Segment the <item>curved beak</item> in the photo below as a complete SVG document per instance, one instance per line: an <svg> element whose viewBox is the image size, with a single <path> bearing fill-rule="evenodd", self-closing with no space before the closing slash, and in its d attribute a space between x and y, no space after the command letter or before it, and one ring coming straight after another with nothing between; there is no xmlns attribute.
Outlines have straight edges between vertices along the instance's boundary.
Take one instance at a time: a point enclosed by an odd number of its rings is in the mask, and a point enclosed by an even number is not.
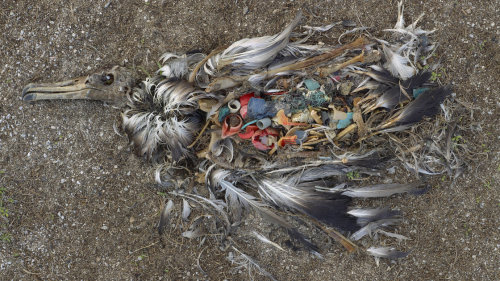
<svg viewBox="0 0 500 281"><path fill-rule="evenodd" d="M24 101L52 100L55 99L79 99L102 100L102 90L88 86L86 83L88 77L82 77L60 82L50 83L42 83L38 84L32 83L28 84L23 90L22 95Z"/></svg>

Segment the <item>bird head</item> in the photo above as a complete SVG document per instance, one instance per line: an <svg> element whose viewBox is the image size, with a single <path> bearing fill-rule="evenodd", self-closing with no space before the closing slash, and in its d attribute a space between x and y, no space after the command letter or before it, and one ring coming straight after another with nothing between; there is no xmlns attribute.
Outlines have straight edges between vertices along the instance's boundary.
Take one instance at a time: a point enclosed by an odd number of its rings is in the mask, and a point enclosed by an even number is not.
<svg viewBox="0 0 500 281"><path fill-rule="evenodd" d="M126 68L119 66L114 66L111 69L91 74L90 75L54 83L41 83L39 84L31 83L23 89L23 100L30 102L42 100L67 99L75 99L98 100L108 102L118 106L124 106L127 101L127 96L131 93L135 83L132 73Z"/></svg>

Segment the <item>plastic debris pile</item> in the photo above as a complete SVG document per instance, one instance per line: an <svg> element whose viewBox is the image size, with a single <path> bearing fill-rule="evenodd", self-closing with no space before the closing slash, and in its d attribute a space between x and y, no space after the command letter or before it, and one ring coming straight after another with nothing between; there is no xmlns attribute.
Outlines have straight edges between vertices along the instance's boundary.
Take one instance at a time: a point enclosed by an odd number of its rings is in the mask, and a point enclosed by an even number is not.
<svg viewBox="0 0 500 281"><path fill-rule="evenodd" d="M282 78L276 81L273 91L261 92L254 91L242 94L221 106L212 119L219 129L221 138L232 138L242 145L251 143L256 150L265 151L270 155L283 152L305 150L322 150L329 144L347 147L366 137L371 128L367 127L366 122L372 123L372 117L377 116L377 121L384 121L380 117L381 113L390 116L392 110L401 108L409 102L416 99L420 94L425 93L436 87L429 83L430 73L423 72L405 81L397 79L385 70L378 72L365 72L361 74L336 72L326 77L308 77ZM368 80L361 81L361 75L378 75L378 79L385 79L388 83L377 85L374 89L379 92L367 96L366 93L370 86L358 85ZM200 108L208 112L213 108L209 105L212 100L198 100ZM384 97L379 93L389 93L397 99L389 104L384 104ZM377 108L382 109L373 112Z"/></svg>
<svg viewBox="0 0 500 281"><path fill-rule="evenodd" d="M238 99L233 100L224 105L219 111L217 120L222 128L222 138L237 136L243 140L249 140L255 148L273 154L279 149L289 146L305 149L312 149L335 138L339 130L344 129L353 122L353 111L356 101L343 95L335 87L343 85L333 79L322 85L316 80L308 78L297 84L292 90L286 89L282 91L259 94L252 92L244 94ZM324 133L309 133L311 128L323 128ZM290 81L282 81L286 84Z"/></svg>

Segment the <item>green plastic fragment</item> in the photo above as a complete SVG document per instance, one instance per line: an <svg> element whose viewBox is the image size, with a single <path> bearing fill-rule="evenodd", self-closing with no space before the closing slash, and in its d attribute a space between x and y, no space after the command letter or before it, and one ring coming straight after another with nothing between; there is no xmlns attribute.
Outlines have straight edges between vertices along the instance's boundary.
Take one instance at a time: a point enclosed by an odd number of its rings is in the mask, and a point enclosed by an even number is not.
<svg viewBox="0 0 500 281"><path fill-rule="evenodd" d="M225 106L221 107L219 111L219 114L218 118L219 122L222 122L227 115L229 115L230 111L230 110L226 104Z"/></svg>
<svg viewBox="0 0 500 281"><path fill-rule="evenodd" d="M291 114L295 114L296 113L301 112L307 108L308 102L303 94L299 92L295 93L291 93L285 96L283 100L281 102L282 106L288 109Z"/></svg>
<svg viewBox="0 0 500 281"><path fill-rule="evenodd" d="M424 87L422 88L413 89L413 93L412 93L414 98L416 98L421 94L427 91L428 90L430 89L426 87Z"/></svg>
<svg viewBox="0 0 500 281"><path fill-rule="evenodd" d="M309 92L307 96L307 100L308 100L310 105L314 107L320 107L327 103L332 99L322 91L317 91L311 92L313 91Z"/></svg>
<svg viewBox="0 0 500 281"><path fill-rule="evenodd" d="M341 129L345 128L352 123L353 113L354 112L348 112L347 114L347 118L343 119L344 120L339 120L337 124L337 129Z"/></svg>
<svg viewBox="0 0 500 281"><path fill-rule="evenodd" d="M308 90L313 91L319 88L320 86L320 85L316 80L312 79L307 79L303 81L305 85Z"/></svg>

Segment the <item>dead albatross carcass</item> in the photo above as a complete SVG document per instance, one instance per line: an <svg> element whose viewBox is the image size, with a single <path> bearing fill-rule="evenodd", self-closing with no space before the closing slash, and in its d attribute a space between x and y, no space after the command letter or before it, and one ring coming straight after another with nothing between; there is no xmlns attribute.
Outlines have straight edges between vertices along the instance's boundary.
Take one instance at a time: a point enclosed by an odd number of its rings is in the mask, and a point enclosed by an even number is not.
<svg viewBox="0 0 500 281"><path fill-rule="evenodd" d="M441 104L451 90L433 83L426 65L434 50L429 37L432 32L417 28L417 21L405 28L400 4L400 12L390 40L361 36L347 44L335 46L305 44L310 37L333 26L322 28L304 27L305 32L297 37L291 36L301 19L300 14L281 32L275 35L240 40L225 48L216 49L208 55L197 53L180 55L168 53L162 57L164 65L157 74L136 85L129 71L123 66L82 78L51 84L30 84L23 90L23 99L30 102L51 99L86 99L107 101L123 108L123 127L138 154L153 162L162 164L155 177L161 185L175 177L169 168L178 165L191 165L193 183L203 175L206 188L182 189L172 183L169 194L183 198L186 219L191 205L196 205L213 214L216 221L211 230L223 233L216 239L224 239L237 230L233 227L243 218L244 210L253 210L267 220L285 229L291 237L312 252L318 253L321 249L298 229L296 220L290 220L288 215L293 216L311 227L317 227L350 251L361 248L353 242L368 236L383 234L393 237L402 237L386 230L400 221L399 212L388 208L351 208L352 198L388 197L400 193L421 193L426 190L420 182L360 185L361 179L382 177L384 164L396 154L388 139L401 138L405 131L421 121L438 113ZM199 216L183 235L192 239L207 234L206 216ZM407 255L390 247L371 247L365 252L376 257L400 258ZM163 229L174 205L170 200L161 216L159 230ZM440 168L421 162L419 168L405 166L417 172L436 172ZM257 239L281 247L261 234L256 233Z"/></svg>

